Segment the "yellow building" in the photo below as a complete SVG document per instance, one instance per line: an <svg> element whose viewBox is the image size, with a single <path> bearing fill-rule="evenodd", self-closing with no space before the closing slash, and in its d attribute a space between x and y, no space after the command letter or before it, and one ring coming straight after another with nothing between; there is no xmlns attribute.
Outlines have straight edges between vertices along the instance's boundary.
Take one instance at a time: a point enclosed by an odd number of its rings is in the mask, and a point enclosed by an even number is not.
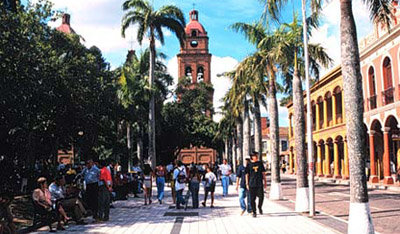
<svg viewBox="0 0 400 234"><path fill-rule="evenodd" d="M315 172L317 176L333 177L338 178L349 178L349 168L347 151L346 132L345 124L344 107L342 95L342 86L343 84L340 65L332 70L313 85L310 91L311 95L313 131L314 149ZM296 158L294 150L294 131L292 117L293 119L293 103L289 103L287 106L289 114L289 173L296 173Z"/></svg>

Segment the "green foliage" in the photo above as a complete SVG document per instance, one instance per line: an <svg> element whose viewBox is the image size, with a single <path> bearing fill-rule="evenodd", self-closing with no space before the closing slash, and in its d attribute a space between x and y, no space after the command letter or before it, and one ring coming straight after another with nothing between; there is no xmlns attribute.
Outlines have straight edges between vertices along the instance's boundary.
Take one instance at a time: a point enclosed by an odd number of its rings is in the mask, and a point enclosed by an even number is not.
<svg viewBox="0 0 400 234"><path fill-rule="evenodd" d="M208 110L212 115L213 111L212 104L209 97L213 90L212 86L203 82L199 83L195 85L191 84L189 79L181 78L175 92L178 98L179 99L165 104L162 110L162 125L161 134L159 135L157 152L161 155L163 162L168 162L174 158L179 153L181 149L192 146L202 146L216 149L221 147L221 142L216 137L218 126L211 118L207 116Z"/></svg>
<svg viewBox="0 0 400 234"><path fill-rule="evenodd" d="M115 76L110 70L99 49L95 47L87 48L80 44L78 35L66 35L50 28L47 23L55 13L51 9L51 5L45 1L16 11L10 11L0 6L0 146L0 163L4 160L12 160L20 167L33 168L35 160L44 159L50 159L54 161L59 148L69 149L72 145L78 150L80 159L105 157L118 152L118 143L116 122L122 109L117 102ZM8 178L6 174L0 176L3 180ZM82 136L78 136L78 132L83 132Z"/></svg>
<svg viewBox="0 0 400 234"><path fill-rule="evenodd" d="M129 26L136 24L139 26L137 37L138 42L141 44L145 36L150 36L152 39L157 38L164 45L164 36L162 28L167 28L176 35L179 40L181 45L183 46L185 34L184 31L185 24L186 25L184 16L181 10L175 6L171 5L162 6L160 9L156 10L153 7L148 1L144 0L126 0L123 4L123 10L127 12L122 19L122 28L121 32L123 37L125 37L125 32Z"/></svg>

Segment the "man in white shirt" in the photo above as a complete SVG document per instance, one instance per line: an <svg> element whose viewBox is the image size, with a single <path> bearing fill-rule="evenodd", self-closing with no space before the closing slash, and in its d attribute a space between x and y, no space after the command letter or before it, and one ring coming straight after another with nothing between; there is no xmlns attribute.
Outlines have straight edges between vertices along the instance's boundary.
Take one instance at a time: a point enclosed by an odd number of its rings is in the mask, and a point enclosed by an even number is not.
<svg viewBox="0 0 400 234"><path fill-rule="evenodd" d="M180 209L180 205L184 205L185 203L183 196L183 192L185 188L185 185L187 176L185 167L181 161L178 161L177 164L177 168L175 168L173 175L173 179L175 182L175 189L177 198L176 203L176 208L179 209Z"/></svg>
<svg viewBox="0 0 400 234"><path fill-rule="evenodd" d="M222 176L222 180L221 178L223 190L223 197L227 196L228 194L229 181L229 177L231 173L231 166L228 164L226 159L224 159L223 162L223 164L219 165L219 169L220 169Z"/></svg>

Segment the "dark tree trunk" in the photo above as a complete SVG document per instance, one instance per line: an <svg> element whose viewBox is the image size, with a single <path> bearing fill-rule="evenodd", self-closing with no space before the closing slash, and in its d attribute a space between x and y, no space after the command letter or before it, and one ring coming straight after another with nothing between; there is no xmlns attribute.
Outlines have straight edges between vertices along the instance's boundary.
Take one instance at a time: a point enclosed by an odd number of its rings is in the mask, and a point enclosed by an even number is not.
<svg viewBox="0 0 400 234"><path fill-rule="evenodd" d="M151 97L149 104L149 133L148 131L149 136L148 151L148 156L150 160L152 169L155 169L156 165L156 153L155 146L156 148L155 129L155 103L154 92L153 94L152 92ZM155 49L155 41L153 29L151 29L150 44L150 56L149 77L149 86L151 90L154 82L155 57L156 52Z"/></svg>
<svg viewBox="0 0 400 234"><path fill-rule="evenodd" d="M140 165L143 166L143 160L144 162L143 157L143 134L142 127L139 126L137 138L137 157Z"/></svg>
<svg viewBox="0 0 400 234"><path fill-rule="evenodd" d="M356 29L356 27L352 11L352 0L341 0L341 55L343 80L344 98L346 122L350 173L350 201L362 203L368 202L368 197L365 172L365 162L366 148L364 136L363 117L363 103L362 80L360 69L360 63Z"/></svg>
<svg viewBox="0 0 400 234"><path fill-rule="evenodd" d="M365 160L366 150L363 119L363 103L362 80L360 69L360 58L356 31L356 27L352 10L352 0L340 0L341 22L340 21L341 56L345 111L347 134L350 175L350 199L349 216L348 233L374 233L374 229L370 212L365 171Z"/></svg>
<svg viewBox="0 0 400 234"><path fill-rule="evenodd" d="M126 122L127 127L126 129L127 145L127 166L129 172L131 169L131 158L132 150L131 133L131 127L129 122Z"/></svg>
<svg viewBox="0 0 400 234"><path fill-rule="evenodd" d="M259 100L257 97L254 101L254 126L255 132L254 130L255 146L255 151L257 151L261 156L263 151L262 146L262 138L261 119L261 114Z"/></svg>

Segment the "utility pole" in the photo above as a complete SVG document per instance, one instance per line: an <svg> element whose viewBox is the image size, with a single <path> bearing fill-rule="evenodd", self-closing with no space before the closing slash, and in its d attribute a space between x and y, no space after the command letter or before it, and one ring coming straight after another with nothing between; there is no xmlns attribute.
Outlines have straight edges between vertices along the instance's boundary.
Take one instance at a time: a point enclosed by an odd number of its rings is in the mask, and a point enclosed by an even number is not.
<svg viewBox="0 0 400 234"><path fill-rule="evenodd" d="M315 214L315 199L314 176L314 165L313 148L312 125L312 113L310 93L309 65L308 44L307 26L306 17L306 0L302 0L302 8L303 30L304 53L305 59L305 70L306 86L307 108L307 141L308 145L307 149L308 155L308 168L309 190L309 206L310 204L309 214L312 218Z"/></svg>

